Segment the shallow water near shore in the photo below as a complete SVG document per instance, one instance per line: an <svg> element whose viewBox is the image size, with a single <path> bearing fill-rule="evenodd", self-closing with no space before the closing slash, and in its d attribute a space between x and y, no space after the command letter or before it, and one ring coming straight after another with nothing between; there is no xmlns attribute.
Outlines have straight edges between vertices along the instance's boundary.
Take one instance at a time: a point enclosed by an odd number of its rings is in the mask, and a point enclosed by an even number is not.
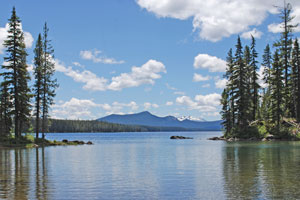
<svg viewBox="0 0 300 200"><path fill-rule="evenodd" d="M61 139L91 141L95 145L71 146L54 146L42 148L22 149L0 149L0 199L116 199L297 199L300 195L299 185L300 181L300 142L239 142L211 141L206 138L221 135L221 132L157 132L153 133L77 133L47 134L47 139L54 140L63 140ZM192 140L169 140L171 135L180 135L195 138Z"/></svg>

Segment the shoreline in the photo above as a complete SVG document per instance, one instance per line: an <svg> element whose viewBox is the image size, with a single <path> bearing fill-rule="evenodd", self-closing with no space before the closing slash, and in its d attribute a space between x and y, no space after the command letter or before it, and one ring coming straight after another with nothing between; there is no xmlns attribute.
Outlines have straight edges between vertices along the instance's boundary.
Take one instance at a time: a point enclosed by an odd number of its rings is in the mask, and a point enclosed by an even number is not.
<svg viewBox="0 0 300 200"><path fill-rule="evenodd" d="M251 141L255 142L262 141L300 141L300 139L295 137L287 138L279 138L272 135L268 135L267 137L261 138L257 138L253 137L249 138L240 138L234 137L226 138L223 136L218 137L214 137L208 138L208 140L219 141L233 142L246 141Z"/></svg>

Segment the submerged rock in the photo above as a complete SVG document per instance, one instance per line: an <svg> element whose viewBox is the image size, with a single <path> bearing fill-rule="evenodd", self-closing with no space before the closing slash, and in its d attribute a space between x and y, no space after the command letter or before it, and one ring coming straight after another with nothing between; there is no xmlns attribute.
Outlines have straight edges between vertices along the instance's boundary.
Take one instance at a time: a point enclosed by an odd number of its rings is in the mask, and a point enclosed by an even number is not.
<svg viewBox="0 0 300 200"><path fill-rule="evenodd" d="M171 136L170 139L194 139L192 137L178 136Z"/></svg>

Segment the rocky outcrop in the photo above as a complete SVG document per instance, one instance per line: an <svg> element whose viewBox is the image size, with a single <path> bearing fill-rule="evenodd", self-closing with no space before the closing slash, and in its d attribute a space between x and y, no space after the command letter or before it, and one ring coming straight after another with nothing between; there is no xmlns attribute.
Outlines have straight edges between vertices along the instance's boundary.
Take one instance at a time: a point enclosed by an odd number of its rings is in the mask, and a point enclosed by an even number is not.
<svg viewBox="0 0 300 200"><path fill-rule="evenodd" d="M194 139L192 137L178 136L171 136L170 139Z"/></svg>

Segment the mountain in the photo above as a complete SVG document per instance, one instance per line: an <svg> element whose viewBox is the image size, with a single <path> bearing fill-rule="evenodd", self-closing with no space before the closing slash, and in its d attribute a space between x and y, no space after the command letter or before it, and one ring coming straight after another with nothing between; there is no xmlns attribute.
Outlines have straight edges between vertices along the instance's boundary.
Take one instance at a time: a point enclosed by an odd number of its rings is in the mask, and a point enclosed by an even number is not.
<svg viewBox="0 0 300 200"><path fill-rule="evenodd" d="M206 120L202 118L198 118L190 116L183 116L176 118L180 121L188 120L192 121L196 121L201 122L206 121Z"/></svg>
<svg viewBox="0 0 300 200"><path fill-rule="evenodd" d="M114 114L102 118L96 119L99 121L114 123L130 125L139 125L155 127L166 127L183 128L187 130L221 130L221 120L215 121L205 121L189 120L192 118L185 118L180 120L177 118L172 116L160 117L154 115L147 111L144 111L144 112L133 114L120 115Z"/></svg>

